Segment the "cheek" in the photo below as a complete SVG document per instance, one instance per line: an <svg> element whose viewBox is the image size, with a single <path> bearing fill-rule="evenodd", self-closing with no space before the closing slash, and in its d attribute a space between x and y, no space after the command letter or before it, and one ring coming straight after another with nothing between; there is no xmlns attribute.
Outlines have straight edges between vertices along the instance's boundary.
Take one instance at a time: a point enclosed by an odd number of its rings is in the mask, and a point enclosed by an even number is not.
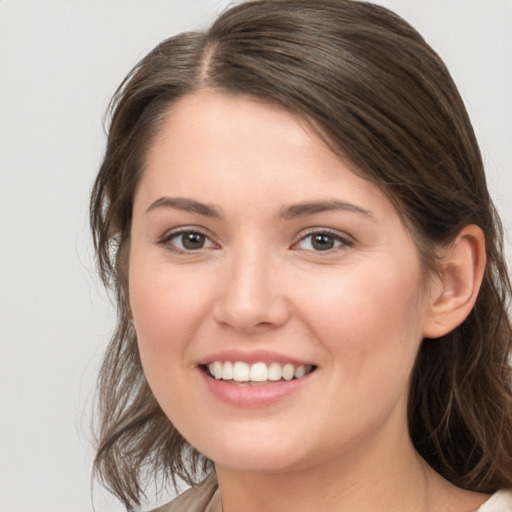
<svg viewBox="0 0 512 512"><path fill-rule="evenodd" d="M178 430L188 431L191 427L182 424L193 399L187 384L192 362L189 352L192 339L197 328L200 305L197 288L193 283L180 282L179 278L157 269L153 270L133 265L137 270L130 273L130 300L140 356L145 376L155 397Z"/></svg>
<svg viewBox="0 0 512 512"><path fill-rule="evenodd" d="M184 354L189 340L199 321L199 312L203 306L200 291L196 283L180 276L180 272L170 273L164 266L154 263L148 266L135 255L132 258L129 279L130 304L137 336L140 353L146 375L150 379L159 373L168 376L169 370L185 363Z"/></svg>
<svg viewBox="0 0 512 512"><path fill-rule="evenodd" d="M392 411L400 411L405 418L410 377L421 340L421 310L419 303L416 274L383 277L380 273L369 271L359 275L355 272L348 274L335 286L319 285L310 287L310 293L304 303L308 310L309 328L326 351L325 376L325 402L319 410L338 411L333 414L343 420L333 421L327 412L324 423L332 423L331 436L336 437L338 431L350 431L363 433L384 421ZM332 397L336 398L334 407Z"/></svg>
<svg viewBox="0 0 512 512"><path fill-rule="evenodd" d="M308 282L308 293L303 295L302 309L316 338L327 349L333 360L340 368L339 374L345 377L349 374L355 379L365 373L364 379L393 380L393 372L402 381L407 380L420 344L423 321L421 294L422 284L420 270L415 268L409 270L390 272L389 265L387 274L381 273L378 268L374 269L365 267L364 272L346 271L335 283L319 280Z"/></svg>

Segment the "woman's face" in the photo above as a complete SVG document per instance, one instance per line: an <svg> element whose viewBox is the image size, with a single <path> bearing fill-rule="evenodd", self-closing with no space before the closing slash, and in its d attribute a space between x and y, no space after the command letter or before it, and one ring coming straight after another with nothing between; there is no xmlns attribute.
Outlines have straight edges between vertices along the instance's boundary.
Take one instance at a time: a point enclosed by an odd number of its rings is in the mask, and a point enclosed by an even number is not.
<svg viewBox="0 0 512 512"><path fill-rule="evenodd" d="M192 445L219 465L239 470L284 471L334 460L385 442L391 447L408 439L406 419L408 384L431 302L426 288L417 251L392 204L377 186L353 174L296 117L280 108L239 96L232 97L209 90L186 96L171 109L147 157L147 164L135 197L129 267L129 296L144 370L155 397L173 424Z"/></svg>

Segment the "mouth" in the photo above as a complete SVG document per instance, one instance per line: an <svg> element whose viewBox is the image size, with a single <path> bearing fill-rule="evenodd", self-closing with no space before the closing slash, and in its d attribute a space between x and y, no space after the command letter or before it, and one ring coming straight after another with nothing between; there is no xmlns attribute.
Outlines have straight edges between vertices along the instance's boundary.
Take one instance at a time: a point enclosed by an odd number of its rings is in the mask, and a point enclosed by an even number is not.
<svg viewBox="0 0 512 512"><path fill-rule="evenodd" d="M220 380L229 381L234 384L250 384L252 385L297 380L302 378L316 370L317 366L308 364L300 365L295 365L291 363L269 362L256 362L251 364L241 361L214 361L208 364L201 365L202 370L210 377L216 380Z"/></svg>

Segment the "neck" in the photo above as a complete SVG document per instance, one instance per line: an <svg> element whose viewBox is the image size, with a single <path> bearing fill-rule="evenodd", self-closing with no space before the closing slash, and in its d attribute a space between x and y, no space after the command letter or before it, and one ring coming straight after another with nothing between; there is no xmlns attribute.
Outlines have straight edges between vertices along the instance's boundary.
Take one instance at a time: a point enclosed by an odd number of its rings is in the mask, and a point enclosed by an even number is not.
<svg viewBox="0 0 512 512"><path fill-rule="evenodd" d="M288 509L297 512L308 512L315 510L343 512L347 511L354 512L372 510L400 512L414 510L419 512L428 511L429 491L429 473L426 469L426 463L417 455L407 434L403 433L392 442L380 443L375 439L369 444L366 439L365 448L356 447L316 465L281 472L247 471L235 470L217 465L216 469L223 505L223 512L281 512Z"/></svg>

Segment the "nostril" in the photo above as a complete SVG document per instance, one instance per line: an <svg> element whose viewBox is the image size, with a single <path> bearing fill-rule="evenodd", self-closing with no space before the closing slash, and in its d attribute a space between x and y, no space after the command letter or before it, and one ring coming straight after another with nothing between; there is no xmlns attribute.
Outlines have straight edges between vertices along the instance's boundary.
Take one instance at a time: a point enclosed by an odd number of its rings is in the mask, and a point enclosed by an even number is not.
<svg viewBox="0 0 512 512"><path fill-rule="evenodd" d="M214 310L214 315L217 322L224 326L228 326L239 332L247 333L251 334L256 333L260 333L277 328L285 324L290 316L287 308L283 305L276 304L272 307L264 308L235 306L231 309L226 305L222 305Z"/></svg>

